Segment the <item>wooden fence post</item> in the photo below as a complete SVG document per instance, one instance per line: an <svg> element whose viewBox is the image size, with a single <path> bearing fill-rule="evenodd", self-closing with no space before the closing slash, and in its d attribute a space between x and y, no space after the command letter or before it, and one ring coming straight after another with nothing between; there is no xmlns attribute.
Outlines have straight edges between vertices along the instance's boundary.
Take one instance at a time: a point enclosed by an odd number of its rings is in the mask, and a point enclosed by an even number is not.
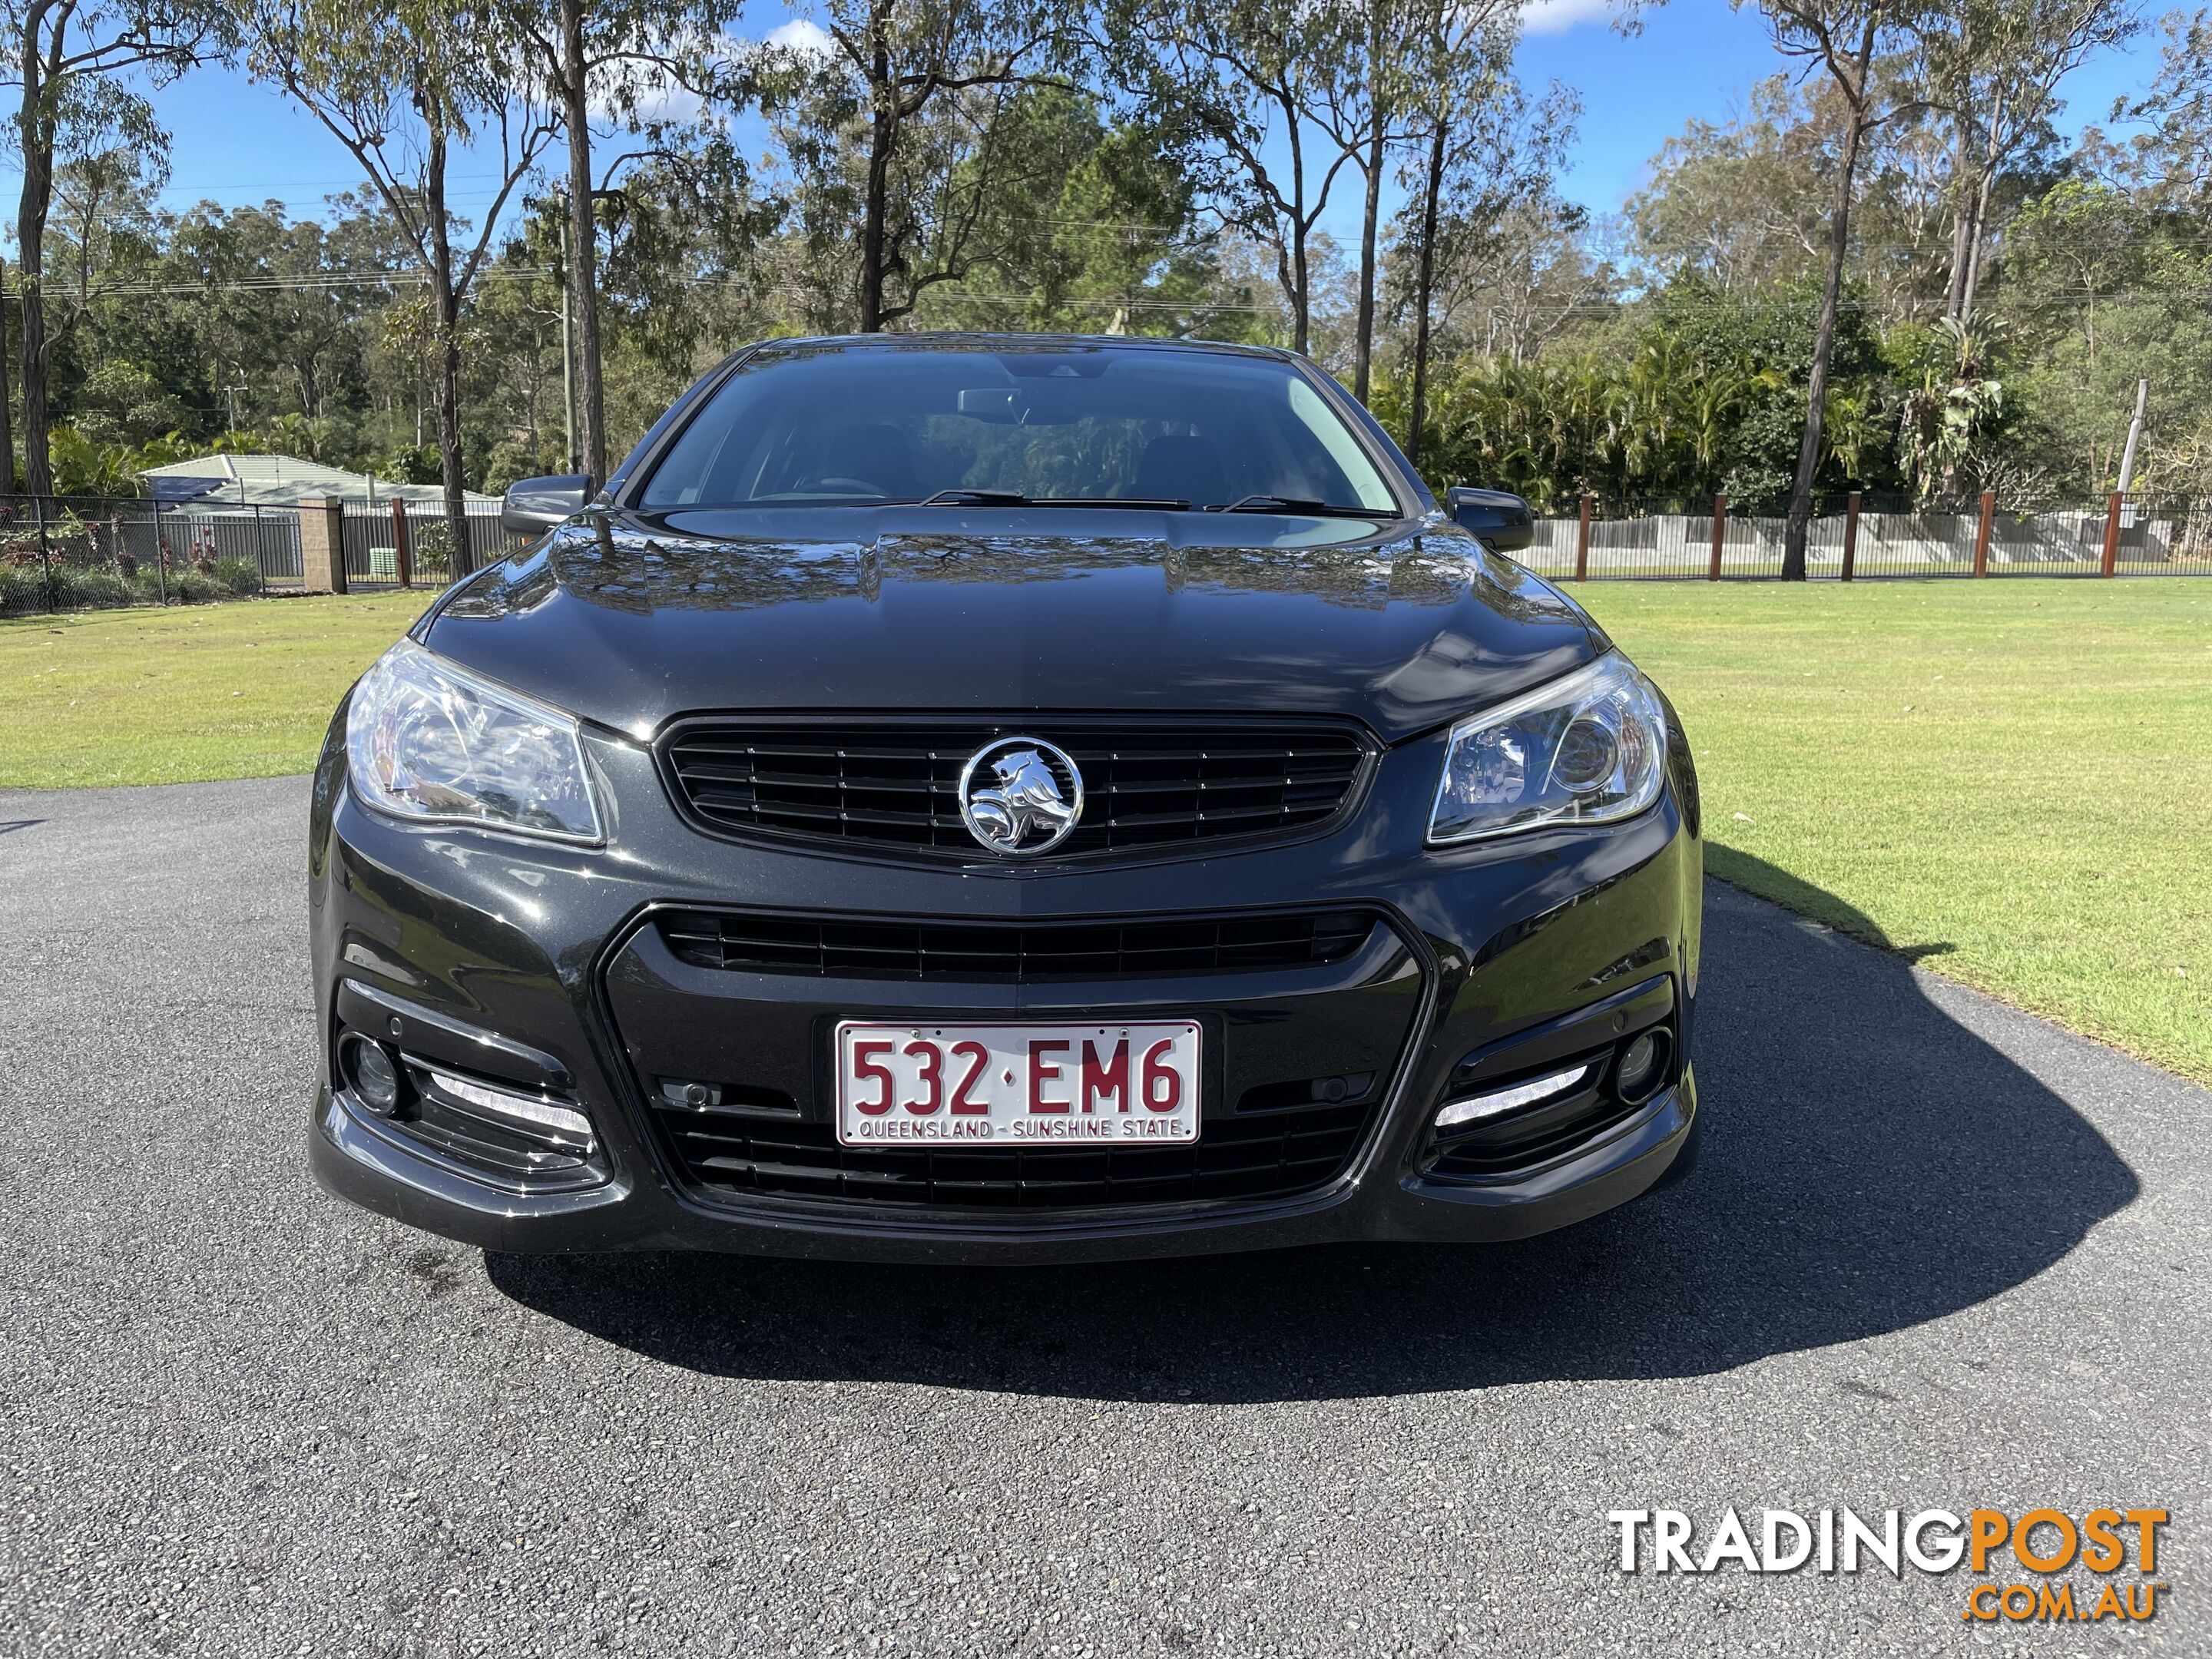
<svg viewBox="0 0 2212 1659"><path fill-rule="evenodd" d="M1586 493L1580 496L1577 551L1574 580L1579 582L1587 580L1592 508L1592 497Z"/></svg>
<svg viewBox="0 0 2212 1659"><path fill-rule="evenodd" d="M1848 494L1842 550L1840 580L1846 582L1852 580L1855 574L1856 552L1863 493L1854 490Z"/></svg>
<svg viewBox="0 0 2212 1659"><path fill-rule="evenodd" d="M1717 582L1722 579L1722 564L1728 495L1723 493L1716 495L1714 501L1709 580Z"/></svg>
<svg viewBox="0 0 2212 1659"><path fill-rule="evenodd" d="M412 588L411 537L405 498L395 495L391 500L396 574L398 584L402 588Z"/></svg>
<svg viewBox="0 0 2212 1659"><path fill-rule="evenodd" d="M1996 507L1996 492L1986 489L1980 497L1980 509L1975 543L1972 575L1978 580L1988 576L1988 556Z"/></svg>
<svg viewBox="0 0 2212 1659"><path fill-rule="evenodd" d="M2124 496L2117 489L2109 495L2100 574L2109 579L2117 574L2117 562L2121 534Z"/></svg>

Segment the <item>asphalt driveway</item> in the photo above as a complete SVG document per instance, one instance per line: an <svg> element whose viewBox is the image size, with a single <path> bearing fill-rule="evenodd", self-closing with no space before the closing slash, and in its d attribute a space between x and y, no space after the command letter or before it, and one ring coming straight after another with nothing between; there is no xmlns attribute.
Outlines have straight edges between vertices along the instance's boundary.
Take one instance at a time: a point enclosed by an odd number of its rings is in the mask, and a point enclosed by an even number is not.
<svg viewBox="0 0 2212 1659"><path fill-rule="evenodd" d="M1108 1268L934 1273L729 1259L493 1259L349 1210L314 1190L301 1164L313 1048L304 951L303 780L0 798L0 1650L9 1654L1547 1654L2212 1651L2212 1583L2203 1524L2212 1488L2212 1096L1727 890L1713 887L1698 1066L1709 1132L1704 1165L1686 1186L1567 1233L1491 1251L1370 1248ZM2154 1623L2052 1627L1962 1621L1968 1575L1622 1576L1606 1510L2166 1506Z"/></svg>

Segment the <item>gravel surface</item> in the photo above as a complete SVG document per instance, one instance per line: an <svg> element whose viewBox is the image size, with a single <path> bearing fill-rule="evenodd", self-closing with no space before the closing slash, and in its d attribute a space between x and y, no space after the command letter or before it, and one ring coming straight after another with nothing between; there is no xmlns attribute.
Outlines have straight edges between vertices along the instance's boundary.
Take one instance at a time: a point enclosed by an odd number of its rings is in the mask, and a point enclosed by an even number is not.
<svg viewBox="0 0 2212 1659"><path fill-rule="evenodd" d="M726 1258L493 1259L346 1208L312 1187L301 1158L313 1048L304 949L303 780L0 797L0 1644L8 1655L1096 1654L2212 1653L2204 1534L2212 1410L2206 1092L1722 888L1712 889L1698 1069L1709 1129L1704 1164L1685 1186L1577 1229L1508 1249L1346 1249L1119 1267L927 1273ZM1972 1574L1622 1575L1607 1510L1678 1507L1710 1529L1723 1508L2087 1508L2166 1506L2154 1622L2050 1626L1963 1621Z"/></svg>

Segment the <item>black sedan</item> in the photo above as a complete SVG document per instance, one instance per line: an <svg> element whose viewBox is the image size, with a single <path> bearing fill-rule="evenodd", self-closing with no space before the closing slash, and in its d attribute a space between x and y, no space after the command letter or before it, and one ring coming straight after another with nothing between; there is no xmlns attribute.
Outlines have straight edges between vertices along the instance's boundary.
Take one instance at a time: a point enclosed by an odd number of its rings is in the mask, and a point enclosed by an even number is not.
<svg viewBox="0 0 2212 1659"><path fill-rule="evenodd" d="M733 355L671 408L611 479L532 479L508 492L508 522L543 532L527 550L459 582L348 694L321 753L310 833L311 926L325 1050L309 1136L315 1174L332 1191L417 1226L501 1251L702 1248L877 1260L1065 1261L1365 1239L1501 1240L1583 1219L1686 1170L1697 1110L1689 1059L1699 949L1701 855L1695 775L1670 706L1575 603L1502 556L1531 535L1517 498L1467 489L1439 507L1372 418L1303 359L1273 350L1123 339L881 337L761 344Z"/></svg>

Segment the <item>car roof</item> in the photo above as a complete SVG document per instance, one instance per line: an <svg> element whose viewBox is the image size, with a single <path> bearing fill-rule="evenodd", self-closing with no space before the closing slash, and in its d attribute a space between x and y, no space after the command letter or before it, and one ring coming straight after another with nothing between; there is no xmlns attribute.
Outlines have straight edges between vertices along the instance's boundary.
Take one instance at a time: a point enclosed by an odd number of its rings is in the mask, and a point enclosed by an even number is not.
<svg viewBox="0 0 2212 1659"><path fill-rule="evenodd" d="M951 349L1064 349L1112 348L1237 355L1277 360L1294 359L1296 354L1272 346L1173 337L1056 333L915 331L872 334L785 337L764 339L744 349L750 351L796 347L871 349L926 344Z"/></svg>

